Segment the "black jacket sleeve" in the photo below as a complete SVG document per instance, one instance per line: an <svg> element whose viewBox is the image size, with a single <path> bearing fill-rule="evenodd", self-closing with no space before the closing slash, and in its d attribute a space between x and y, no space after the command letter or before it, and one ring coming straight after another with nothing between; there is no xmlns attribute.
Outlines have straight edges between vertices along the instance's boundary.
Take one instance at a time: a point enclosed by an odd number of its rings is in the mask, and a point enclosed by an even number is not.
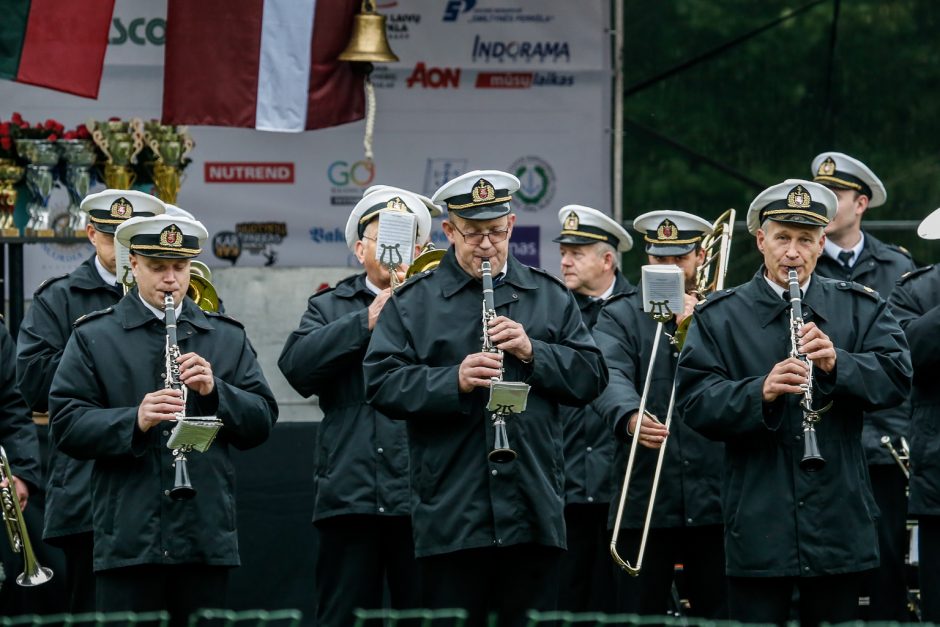
<svg viewBox="0 0 940 627"><path fill-rule="evenodd" d="M35 492L41 484L40 473L38 434L29 409L16 385L15 368L15 348L6 327L0 324L0 443L5 449L13 474L28 484L31 492Z"/></svg>

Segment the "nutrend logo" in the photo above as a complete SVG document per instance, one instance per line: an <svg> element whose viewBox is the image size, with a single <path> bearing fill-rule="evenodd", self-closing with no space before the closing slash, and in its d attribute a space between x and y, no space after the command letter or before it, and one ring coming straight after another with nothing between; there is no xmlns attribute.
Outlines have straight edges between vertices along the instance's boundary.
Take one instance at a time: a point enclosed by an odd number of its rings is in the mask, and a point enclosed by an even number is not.
<svg viewBox="0 0 940 627"><path fill-rule="evenodd" d="M295 177L295 164L291 162L278 163L264 162L206 162L204 167L205 183L270 183L293 184Z"/></svg>

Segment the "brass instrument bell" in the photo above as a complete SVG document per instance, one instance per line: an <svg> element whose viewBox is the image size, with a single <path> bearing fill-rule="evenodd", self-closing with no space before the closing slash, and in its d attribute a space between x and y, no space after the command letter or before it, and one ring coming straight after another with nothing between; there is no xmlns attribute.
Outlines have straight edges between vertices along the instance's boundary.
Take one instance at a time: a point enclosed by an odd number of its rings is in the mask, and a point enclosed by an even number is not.
<svg viewBox="0 0 940 627"><path fill-rule="evenodd" d="M392 51L387 40L386 27L386 17L377 13L373 2L369 0L363 0L360 13L355 16L350 40L343 52L338 57L339 61L378 63L398 62L399 58Z"/></svg>
<svg viewBox="0 0 940 627"><path fill-rule="evenodd" d="M437 249L430 240L425 246L421 253L416 257L406 272L405 276L406 280L412 276L428 270L432 270L436 268L446 253L446 249Z"/></svg>
<svg viewBox="0 0 940 627"><path fill-rule="evenodd" d="M211 282L211 271L205 263L194 260L191 263L190 285L187 294L194 302L198 306L204 311L215 312L219 312L219 297L216 290Z"/></svg>

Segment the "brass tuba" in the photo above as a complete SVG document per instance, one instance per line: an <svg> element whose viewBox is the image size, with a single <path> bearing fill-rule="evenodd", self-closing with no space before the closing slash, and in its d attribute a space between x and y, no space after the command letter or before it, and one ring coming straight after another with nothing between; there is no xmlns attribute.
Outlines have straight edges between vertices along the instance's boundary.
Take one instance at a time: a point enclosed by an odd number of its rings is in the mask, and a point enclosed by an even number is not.
<svg viewBox="0 0 940 627"><path fill-rule="evenodd" d="M16 492L12 473L5 450L0 445L0 482L6 480L7 486L0 489L0 507L2 507L2 515L12 550L16 553L22 553L24 561L24 571L16 579L17 584L24 587L37 586L47 582L52 579L53 573L51 569L42 566L38 563L29 538L25 522Z"/></svg>
<svg viewBox="0 0 940 627"><path fill-rule="evenodd" d="M191 260L190 284L187 294L202 310L210 312L218 312L220 307L219 297L216 290L211 282L211 271L206 264L200 261Z"/></svg>

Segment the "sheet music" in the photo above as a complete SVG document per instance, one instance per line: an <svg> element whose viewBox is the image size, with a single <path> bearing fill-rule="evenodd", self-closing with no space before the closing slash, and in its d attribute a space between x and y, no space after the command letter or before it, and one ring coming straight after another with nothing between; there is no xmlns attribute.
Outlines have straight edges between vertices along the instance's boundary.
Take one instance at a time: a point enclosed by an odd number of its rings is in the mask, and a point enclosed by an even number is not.
<svg viewBox="0 0 940 627"><path fill-rule="evenodd" d="M406 266L411 264L413 260L416 235L416 216L412 213L382 210L379 215L379 223L376 246L376 259L385 265L398 266Z"/></svg>
<svg viewBox="0 0 940 627"><path fill-rule="evenodd" d="M684 292L685 277L682 269L675 265L643 265L642 270L642 293L644 312L649 313L658 313L653 310L658 306L666 308L674 314L682 311L684 306Z"/></svg>

